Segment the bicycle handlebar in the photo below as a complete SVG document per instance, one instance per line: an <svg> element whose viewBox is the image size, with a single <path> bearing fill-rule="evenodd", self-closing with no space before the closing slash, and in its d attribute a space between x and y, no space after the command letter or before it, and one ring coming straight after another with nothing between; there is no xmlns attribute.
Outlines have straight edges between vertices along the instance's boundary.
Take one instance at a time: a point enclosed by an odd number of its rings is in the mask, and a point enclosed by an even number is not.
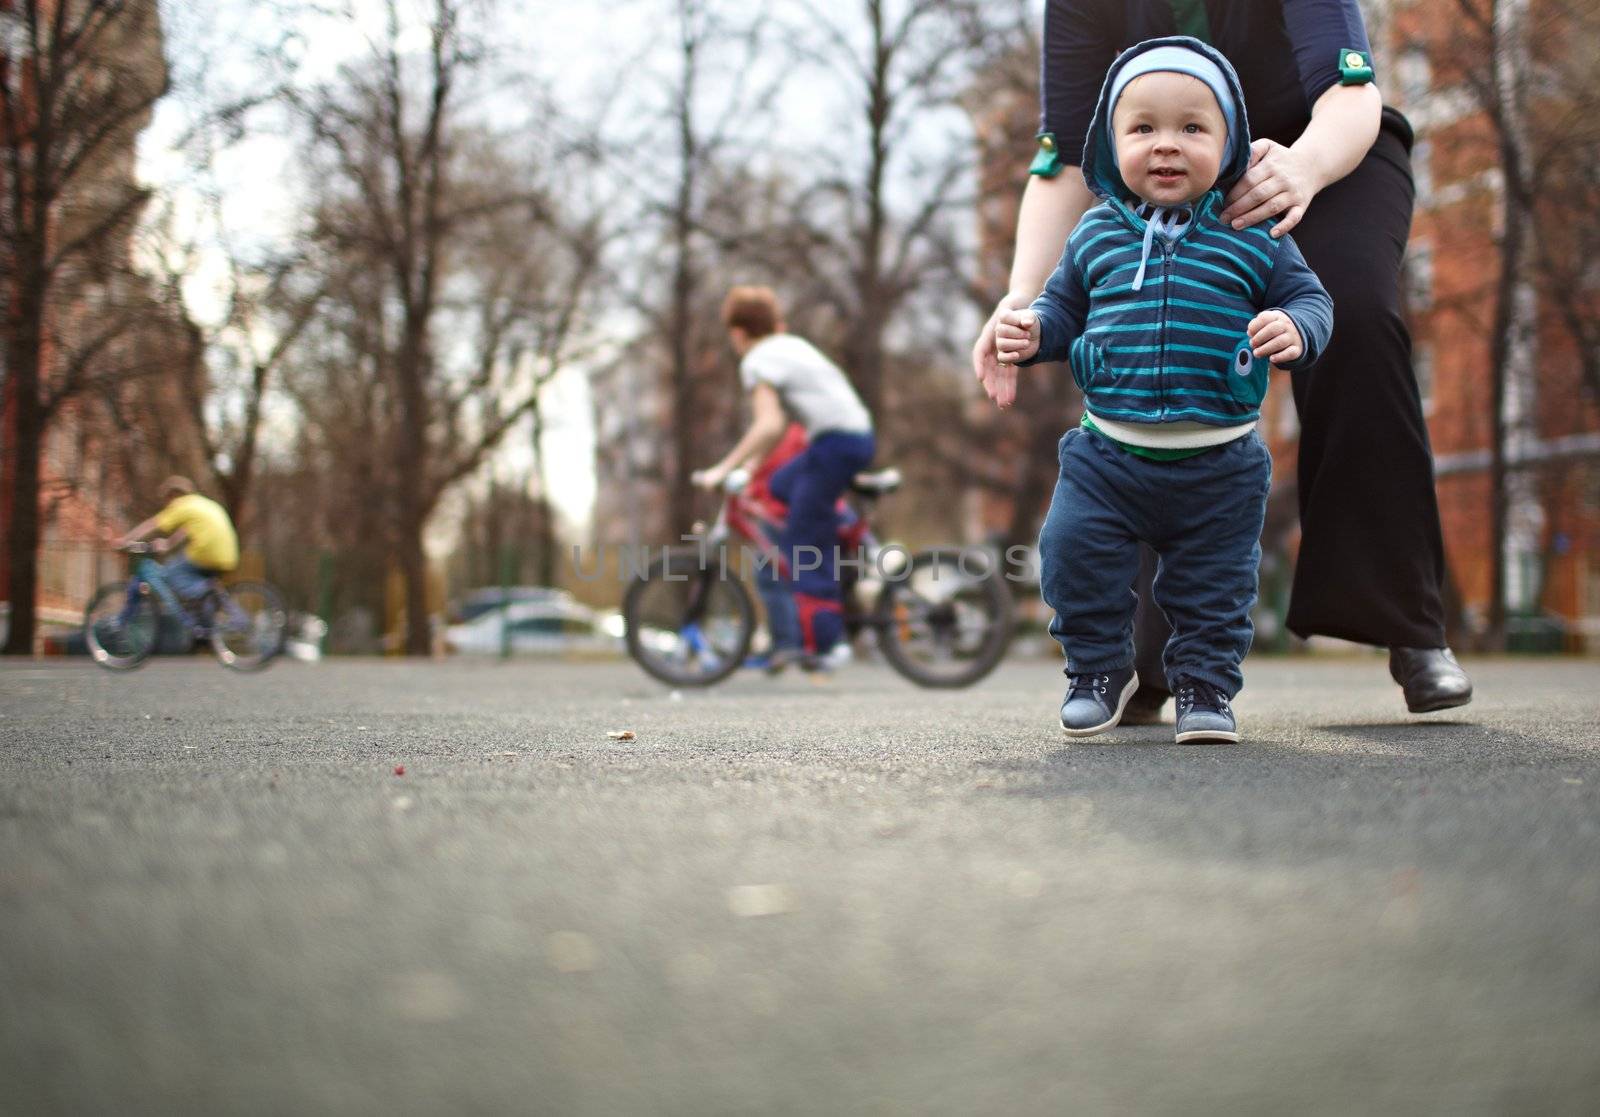
<svg viewBox="0 0 1600 1117"><path fill-rule="evenodd" d="M735 469L726 476L720 486L720 491L727 495L735 495L742 491L749 483L751 479L751 473L744 469ZM701 478L709 471L698 470L693 472L692 477L694 484L698 486L702 484Z"/></svg>

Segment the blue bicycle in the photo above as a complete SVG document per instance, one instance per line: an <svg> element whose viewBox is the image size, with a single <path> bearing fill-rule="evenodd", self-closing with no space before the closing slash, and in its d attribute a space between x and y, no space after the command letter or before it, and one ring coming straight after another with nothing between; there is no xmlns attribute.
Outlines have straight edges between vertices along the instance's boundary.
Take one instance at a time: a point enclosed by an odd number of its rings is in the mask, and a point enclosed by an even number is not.
<svg viewBox="0 0 1600 1117"><path fill-rule="evenodd" d="M140 666L156 649L163 611L177 620L193 640L208 640L219 662L237 671L252 671L264 667L283 646L288 616L280 591L266 582L238 581L225 586L214 580L204 596L185 602L172 590L148 543L134 543L122 549L136 560L129 580L105 584L96 592L85 611L84 636L91 655L102 667L122 671Z"/></svg>

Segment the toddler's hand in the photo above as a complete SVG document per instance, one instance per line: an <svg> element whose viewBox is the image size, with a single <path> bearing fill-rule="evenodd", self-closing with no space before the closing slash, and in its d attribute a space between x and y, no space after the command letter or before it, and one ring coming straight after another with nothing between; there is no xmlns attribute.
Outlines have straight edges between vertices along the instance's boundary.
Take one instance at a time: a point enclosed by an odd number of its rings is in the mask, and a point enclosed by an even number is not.
<svg viewBox="0 0 1600 1117"><path fill-rule="evenodd" d="M1001 301L982 329L974 345L972 355L974 372L989 397L997 402L1002 409L1015 398L1016 371L1014 366L1000 363L997 356L995 330L999 318L1010 309L1029 306L1032 296L1009 292Z"/></svg>
<svg viewBox="0 0 1600 1117"><path fill-rule="evenodd" d="M1253 353L1255 357L1269 357L1274 365L1283 365L1298 359L1304 352L1303 341L1291 318L1282 310L1268 310L1260 313L1249 323L1247 330Z"/></svg>
<svg viewBox="0 0 1600 1117"><path fill-rule="evenodd" d="M1037 315L1029 308L1010 309L1000 315L996 324L996 339L997 357L1000 362L1013 365L1030 358L1039 350L1041 331Z"/></svg>

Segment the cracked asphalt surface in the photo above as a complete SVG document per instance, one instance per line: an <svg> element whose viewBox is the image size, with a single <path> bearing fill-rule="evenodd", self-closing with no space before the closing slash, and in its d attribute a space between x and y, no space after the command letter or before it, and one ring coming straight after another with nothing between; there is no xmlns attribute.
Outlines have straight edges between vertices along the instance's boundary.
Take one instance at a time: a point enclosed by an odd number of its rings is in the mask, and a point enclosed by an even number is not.
<svg viewBox="0 0 1600 1117"><path fill-rule="evenodd" d="M623 662L280 663L258 677L238 677L203 659L157 663L125 677L70 662L0 665L0 1110L9 1113L1286 1113L1593 1113L1600 1109L1600 661L1472 660L1478 701L1454 714L1408 718L1380 658L1251 660L1239 708L1243 745L1174 747L1169 724L1068 743L1051 724L1061 678L1051 663L1018 661L970 692L921 692L880 667L858 664L830 682L740 677L713 691L672 694Z"/></svg>

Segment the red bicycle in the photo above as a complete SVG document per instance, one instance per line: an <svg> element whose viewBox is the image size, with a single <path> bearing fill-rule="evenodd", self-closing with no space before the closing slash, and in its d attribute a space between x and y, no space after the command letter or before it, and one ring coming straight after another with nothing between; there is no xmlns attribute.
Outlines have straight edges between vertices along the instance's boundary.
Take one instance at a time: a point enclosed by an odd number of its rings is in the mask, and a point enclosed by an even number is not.
<svg viewBox="0 0 1600 1117"><path fill-rule="evenodd" d="M882 546L871 529L871 514L878 500L899 488L900 474L893 468L856 475L849 493L855 516L840 525L841 583L846 639L852 641L864 630L873 630L886 661L907 679L926 687L964 687L988 675L1003 657L1014 628L1013 602L996 556L981 547L938 546L913 553L898 545ZM743 493L749 476L738 470L724 485L725 497L714 524L695 545L662 549L629 586L623 605L628 652L650 675L676 686L707 686L729 677L747 658L756 627L755 605L745 579L760 565L777 561L771 542L781 526L771 508Z"/></svg>

